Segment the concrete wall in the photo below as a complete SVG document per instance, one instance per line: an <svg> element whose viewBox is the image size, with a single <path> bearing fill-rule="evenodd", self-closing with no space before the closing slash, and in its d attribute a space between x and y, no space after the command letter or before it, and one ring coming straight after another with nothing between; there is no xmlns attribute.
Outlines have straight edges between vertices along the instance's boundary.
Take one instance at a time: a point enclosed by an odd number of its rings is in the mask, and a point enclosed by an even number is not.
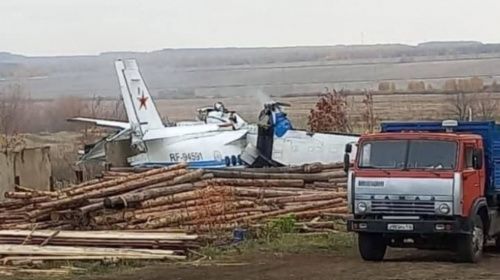
<svg viewBox="0 0 500 280"><path fill-rule="evenodd" d="M129 139L125 140L111 142L107 142L105 147L106 153L106 162L110 164L113 167L124 167L129 166L128 161L127 163L127 158L133 155L133 152L130 147L131 143Z"/></svg>
<svg viewBox="0 0 500 280"><path fill-rule="evenodd" d="M0 201L4 200L4 195L3 195L6 191L10 191L14 190L14 165L11 153L0 153Z"/></svg>
<svg viewBox="0 0 500 280"><path fill-rule="evenodd" d="M19 185L41 190L49 190L51 186L51 182L52 170L50 158L50 151L49 147L45 147L41 148L25 149L23 151L14 153L15 163L15 175L18 179Z"/></svg>
<svg viewBox="0 0 500 280"><path fill-rule="evenodd" d="M4 193L7 191L13 191L16 183L20 185L40 190L51 190L51 182L52 170L50 158L50 151L49 147L44 147L42 148L34 148L24 149L19 152L6 152L0 153L0 201L4 199Z"/></svg>

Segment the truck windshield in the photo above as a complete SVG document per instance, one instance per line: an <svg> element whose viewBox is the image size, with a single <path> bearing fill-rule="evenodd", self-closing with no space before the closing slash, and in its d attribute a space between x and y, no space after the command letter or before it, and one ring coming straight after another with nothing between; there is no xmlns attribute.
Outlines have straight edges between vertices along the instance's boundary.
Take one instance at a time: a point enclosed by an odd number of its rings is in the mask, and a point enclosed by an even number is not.
<svg viewBox="0 0 500 280"><path fill-rule="evenodd" d="M457 144L451 141L431 140L375 140L373 141L364 142L360 150L359 167L364 168L397 169L430 169L451 170L455 169L456 163Z"/></svg>

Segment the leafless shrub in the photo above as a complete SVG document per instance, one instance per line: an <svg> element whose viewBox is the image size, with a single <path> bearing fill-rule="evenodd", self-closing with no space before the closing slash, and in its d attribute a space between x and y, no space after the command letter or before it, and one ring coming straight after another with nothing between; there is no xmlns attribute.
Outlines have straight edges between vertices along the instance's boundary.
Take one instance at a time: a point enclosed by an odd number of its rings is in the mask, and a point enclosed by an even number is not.
<svg viewBox="0 0 500 280"><path fill-rule="evenodd" d="M10 85L4 88L0 92L0 148L2 151L23 149L25 146L25 139L18 133L24 128L24 121L29 119L28 112L26 109L26 101L27 99L26 94L22 86L18 84Z"/></svg>
<svg viewBox="0 0 500 280"><path fill-rule="evenodd" d="M90 101L85 102L82 114L86 116L94 118L98 118L118 120L126 120L126 115L123 104L120 100L106 100L102 97L94 94Z"/></svg>
<svg viewBox="0 0 500 280"><path fill-rule="evenodd" d="M484 94L472 93L468 94L464 93L459 93L448 99L448 105L450 114L452 118L459 120L494 120L497 115L497 109L498 101L494 99L492 93Z"/></svg>
<svg viewBox="0 0 500 280"><path fill-rule="evenodd" d="M467 120L472 117L473 108L474 104L474 96L470 94L458 93L459 94L454 94L448 98L448 110L452 118L459 120Z"/></svg>
<svg viewBox="0 0 500 280"><path fill-rule="evenodd" d="M474 107L475 119L480 120L495 120L497 116L497 112L498 100L493 99L493 97L492 93L487 93L489 94L483 95L480 97L476 98L475 106Z"/></svg>
<svg viewBox="0 0 500 280"><path fill-rule="evenodd" d="M444 87L443 89L447 92L454 92L452 93L461 92L483 92L484 88L484 81L481 79L477 77L471 77L473 78L453 79L449 79L445 81Z"/></svg>
<svg viewBox="0 0 500 280"><path fill-rule="evenodd" d="M83 99L76 97L68 96L66 97L62 97L55 99L50 103L46 105L48 109L46 118L50 121L50 126L46 129L51 132L56 131L74 131L77 126L74 124L67 122L67 119L72 117L79 116L83 115L83 112L85 112L86 105Z"/></svg>
<svg viewBox="0 0 500 280"><path fill-rule="evenodd" d="M377 125L377 117L375 116L374 109L373 96L372 92L368 91L366 91L364 97L362 101L363 105L363 110L361 114L361 117L363 121L366 125L366 131L364 132L373 133L375 129Z"/></svg>
<svg viewBox="0 0 500 280"><path fill-rule="evenodd" d="M27 99L26 94L22 86L18 84L13 84L15 85L10 85L0 90L0 133L6 135L13 135L18 133L22 129L24 122L27 118L27 114L26 105Z"/></svg>
<svg viewBox="0 0 500 280"><path fill-rule="evenodd" d="M491 85L490 88L491 91L494 92L500 92L500 86L496 80L494 80Z"/></svg>
<svg viewBox="0 0 500 280"><path fill-rule="evenodd" d="M78 116L93 118L97 118L119 120L126 120L124 109L121 100L107 100L95 94L92 99L85 99L78 97L67 96L65 97L60 97L48 102L35 102L29 105L33 108L38 108L36 111L44 112L35 119L42 120L35 126L31 126L31 132L46 131L52 132L59 131L71 131L91 129L95 127L78 125L74 123L67 122L67 119Z"/></svg>
<svg viewBox="0 0 500 280"><path fill-rule="evenodd" d="M408 92L424 92L426 89L426 85L424 81L409 81L407 85L407 88Z"/></svg>
<svg viewBox="0 0 500 280"><path fill-rule="evenodd" d="M378 90L384 92L392 92L396 91L396 86L394 82L388 82L384 81L386 82L380 82L378 85Z"/></svg>
<svg viewBox="0 0 500 280"><path fill-rule="evenodd" d="M127 121L127 117L123 103L121 100L114 100L112 103L112 108L113 108L111 112L112 114L110 117L113 119Z"/></svg>

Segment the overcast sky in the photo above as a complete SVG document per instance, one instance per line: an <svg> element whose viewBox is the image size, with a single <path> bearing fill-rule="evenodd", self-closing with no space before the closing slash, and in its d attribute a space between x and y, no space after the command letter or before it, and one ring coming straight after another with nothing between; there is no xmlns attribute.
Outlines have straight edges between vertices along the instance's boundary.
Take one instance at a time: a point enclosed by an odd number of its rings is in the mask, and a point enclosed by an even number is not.
<svg viewBox="0 0 500 280"><path fill-rule="evenodd" d="M0 0L0 51L35 55L95 54L106 51L148 51L166 48L233 47L317 45L392 43L416 44L423 41L440 40L472 40L500 43L500 0L330 0L91 0Z"/></svg>

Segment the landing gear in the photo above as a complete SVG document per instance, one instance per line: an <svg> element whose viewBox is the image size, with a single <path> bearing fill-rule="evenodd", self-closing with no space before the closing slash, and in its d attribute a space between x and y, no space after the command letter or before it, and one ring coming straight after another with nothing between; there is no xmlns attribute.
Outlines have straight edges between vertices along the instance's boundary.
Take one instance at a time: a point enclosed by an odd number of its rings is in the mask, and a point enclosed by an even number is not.
<svg viewBox="0 0 500 280"><path fill-rule="evenodd" d="M457 247L458 255L461 261L466 262L476 263L481 259L483 251L485 241L484 233L484 229L482 221L480 215L475 215L472 220L472 233L468 235L464 235L457 237Z"/></svg>
<svg viewBox="0 0 500 280"><path fill-rule="evenodd" d="M387 245L382 235L381 234L358 233L358 245L360 254L363 260L370 261L382 261L385 255Z"/></svg>

